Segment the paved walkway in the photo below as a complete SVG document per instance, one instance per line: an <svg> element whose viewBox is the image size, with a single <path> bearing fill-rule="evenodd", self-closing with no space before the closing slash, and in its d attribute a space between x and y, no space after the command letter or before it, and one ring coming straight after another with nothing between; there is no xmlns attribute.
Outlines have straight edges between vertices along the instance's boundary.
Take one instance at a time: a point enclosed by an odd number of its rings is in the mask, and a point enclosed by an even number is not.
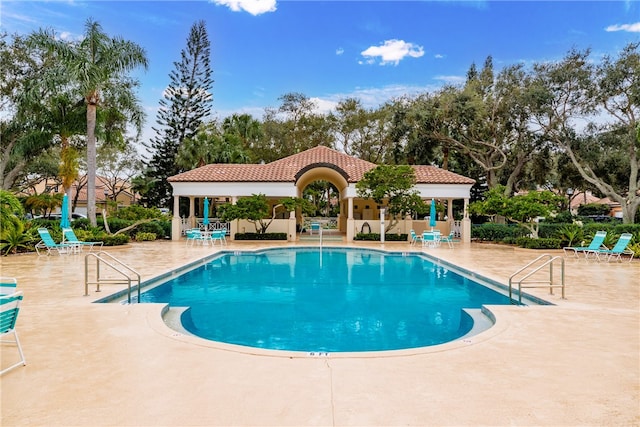
<svg viewBox="0 0 640 427"><path fill-rule="evenodd" d="M112 285L99 294L84 295L84 256L42 257L22 255L1 258L1 275L17 277L26 298L17 324L28 364L1 376L1 426L263 426L400 426L481 426L639 426L640 418L640 262L604 263L567 258L567 300L538 289L531 292L557 305L551 306L494 306L495 326L471 339L418 350L373 354L312 357L295 353L253 350L210 342L176 333L161 322L159 305L91 304L94 300L120 287ZM457 245L424 251L506 284L509 275L540 253L495 245ZM181 242L148 242L107 250L143 273L143 281L220 249L208 247L187 247ZM405 243L369 243L357 245L395 250L415 250ZM9 365L16 349L5 344L2 348L2 366ZM234 249L257 248L261 245L239 242L227 246Z"/></svg>

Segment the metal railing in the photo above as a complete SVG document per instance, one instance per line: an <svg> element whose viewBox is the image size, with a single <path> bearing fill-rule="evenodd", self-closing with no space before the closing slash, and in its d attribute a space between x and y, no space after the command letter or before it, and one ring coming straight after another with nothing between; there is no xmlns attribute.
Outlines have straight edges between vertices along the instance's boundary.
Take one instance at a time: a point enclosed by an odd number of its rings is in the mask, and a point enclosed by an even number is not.
<svg viewBox="0 0 640 427"><path fill-rule="evenodd" d="M541 288L548 287L551 295L554 288L560 287L562 291L562 299L565 299L565 269L564 258L560 256L553 257L549 254L543 254L532 261L511 275L509 279L509 298L512 302L512 289L514 284L514 280L517 275L524 272L529 269L525 275L515 282L518 286L518 302L522 304L522 288ZM526 280L547 266L549 267L549 280L534 280L528 281ZM561 267L560 280L560 284L554 284L553 263L559 260Z"/></svg>
<svg viewBox="0 0 640 427"><path fill-rule="evenodd" d="M88 253L85 257L85 296L89 295L88 290L90 285L96 284L96 292L100 292L100 285L108 283L111 284L127 284L128 303L131 304L131 295L132 281L137 281L137 292L138 302L140 299L140 291L141 277L139 273L132 268L108 253L103 251L92 253ZM120 274L123 278L107 278L101 277L101 264L108 266L114 271ZM95 281L89 281L89 258L96 258Z"/></svg>

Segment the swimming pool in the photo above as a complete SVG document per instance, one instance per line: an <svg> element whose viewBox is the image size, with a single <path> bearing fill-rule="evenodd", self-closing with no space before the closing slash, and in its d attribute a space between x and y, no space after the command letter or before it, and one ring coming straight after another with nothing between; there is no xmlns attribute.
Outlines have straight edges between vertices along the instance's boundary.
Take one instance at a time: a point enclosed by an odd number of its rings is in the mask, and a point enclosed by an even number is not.
<svg viewBox="0 0 640 427"><path fill-rule="evenodd" d="M476 309L486 304L510 304L509 298L416 253L396 253L365 249L343 248L304 248L296 247L247 252L222 253L206 263L141 294L141 303L167 303L172 307L188 307L181 315L181 324L190 333L209 340L258 348L312 352L350 352L396 350L430 346L454 340L463 336L473 327L473 320L463 309Z"/></svg>

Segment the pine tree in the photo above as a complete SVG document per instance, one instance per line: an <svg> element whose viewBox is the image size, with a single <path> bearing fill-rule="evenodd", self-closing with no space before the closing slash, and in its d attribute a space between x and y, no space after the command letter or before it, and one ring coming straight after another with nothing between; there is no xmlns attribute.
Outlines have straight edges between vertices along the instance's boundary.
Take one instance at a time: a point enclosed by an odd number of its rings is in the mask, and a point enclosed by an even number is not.
<svg viewBox="0 0 640 427"><path fill-rule="evenodd" d="M213 82L210 66L210 45L204 21L199 21L192 26L187 43L187 48L181 52L181 62L174 62L175 68L170 74L171 81L160 102L160 106L156 122L159 126L152 129L157 133L147 147L152 154L146 165L144 180L150 183L147 193L142 197L146 205L171 208L171 199L172 189L166 178L184 171L176 163L176 156L179 148L185 140L195 137L199 126L210 113L212 101L211 89Z"/></svg>

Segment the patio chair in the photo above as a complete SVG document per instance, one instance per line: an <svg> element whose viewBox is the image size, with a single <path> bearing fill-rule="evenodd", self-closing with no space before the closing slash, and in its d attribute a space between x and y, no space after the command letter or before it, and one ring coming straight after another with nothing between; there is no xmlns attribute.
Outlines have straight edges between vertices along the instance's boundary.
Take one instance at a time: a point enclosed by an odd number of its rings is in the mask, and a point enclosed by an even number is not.
<svg viewBox="0 0 640 427"><path fill-rule="evenodd" d="M77 245L80 251L81 251L84 246L89 247L89 250L92 251L94 246L98 246L98 247L102 248L104 242L100 241L93 242L87 241L80 241L76 236L72 228L63 228L62 230L63 234L63 238L62 243L67 244Z"/></svg>
<svg viewBox="0 0 640 427"><path fill-rule="evenodd" d="M219 241L221 245L226 244L225 239L226 230L224 230L218 229L220 230L215 230L211 232L210 239L212 243L214 246L216 241Z"/></svg>
<svg viewBox="0 0 640 427"><path fill-rule="evenodd" d="M440 233L437 229L433 231L427 231L423 232L422 238L423 246L432 247L436 247L440 245Z"/></svg>
<svg viewBox="0 0 640 427"><path fill-rule="evenodd" d="M38 232L42 240L34 246L38 255L41 255L40 250L46 249L46 254L49 255L54 251L58 253L58 255L67 254L71 253L76 251L79 245L75 244L63 243L57 243L54 241L47 228L38 228Z"/></svg>
<svg viewBox="0 0 640 427"><path fill-rule="evenodd" d="M590 243L587 247L564 247L563 251L566 257L569 251L573 251L574 256L579 258L579 253L584 253L586 258L589 253L601 249L608 249L603 243L606 237L607 231L597 231L595 235Z"/></svg>
<svg viewBox="0 0 640 427"><path fill-rule="evenodd" d="M17 279L13 277L0 277L0 295L7 295L15 293L17 290Z"/></svg>
<svg viewBox="0 0 640 427"><path fill-rule="evenodd" d="M186 244L189 245L189 244L193 245L196 243L202 243L204 240L203 235L200 229L198 228L191 228L193 229L188 229L185 234L186 234Z"/></svg>
<svg viewBox="0 0 640 427"><path fill-rule="evenodd" d="M630 262L634 256L634 252L627 248L632 238L633 237L631 233L623 233L619 238L615 246L611 249L599 249L592 251L590 251L586 254L592 253L599 261L601 255L606 256L608 262L613 258L620 260L622 255L630 255Z"/></svg>
<svg viewBox="0 0 640 427"><path fill-rule="evenodd" d="M448 244L449 248L454 248L454 233L455 232L451 231L448 236L444 236L440 238L440 242L443 243L443 242Z"/></svg>
<svg viewBox="0 0 640 427"><path fill-rule="evenodd" d="M416 242L422 242L422 236L418 236L412 228L410 231L410 234L411 237L410 244L415 246Z"/></svg>
<svg viewBox="0 0 640 427"><path fill-rule="evenodd" d="M310 233L308 234L312 235L315 230L318 235L320 232L320 223L318 222L312 222L310 225Z"/></svg>
<svg viewBox="0 0 640 427"><path fill-rule="evenodd" d="M26 361L18 337L15 327L18 316L20 304L23 298L22 292L20 291L12 294L0 296L0 342L5 343L12 343L16 344L20 357L20 361L0 371L0 375L1 375L21 365L26 365ZM13 334L15 340L5 340L4 337L12 334ZM2 359L6 361L6 356L7 350L3 349L2 353L3 355Z"/></svg>

